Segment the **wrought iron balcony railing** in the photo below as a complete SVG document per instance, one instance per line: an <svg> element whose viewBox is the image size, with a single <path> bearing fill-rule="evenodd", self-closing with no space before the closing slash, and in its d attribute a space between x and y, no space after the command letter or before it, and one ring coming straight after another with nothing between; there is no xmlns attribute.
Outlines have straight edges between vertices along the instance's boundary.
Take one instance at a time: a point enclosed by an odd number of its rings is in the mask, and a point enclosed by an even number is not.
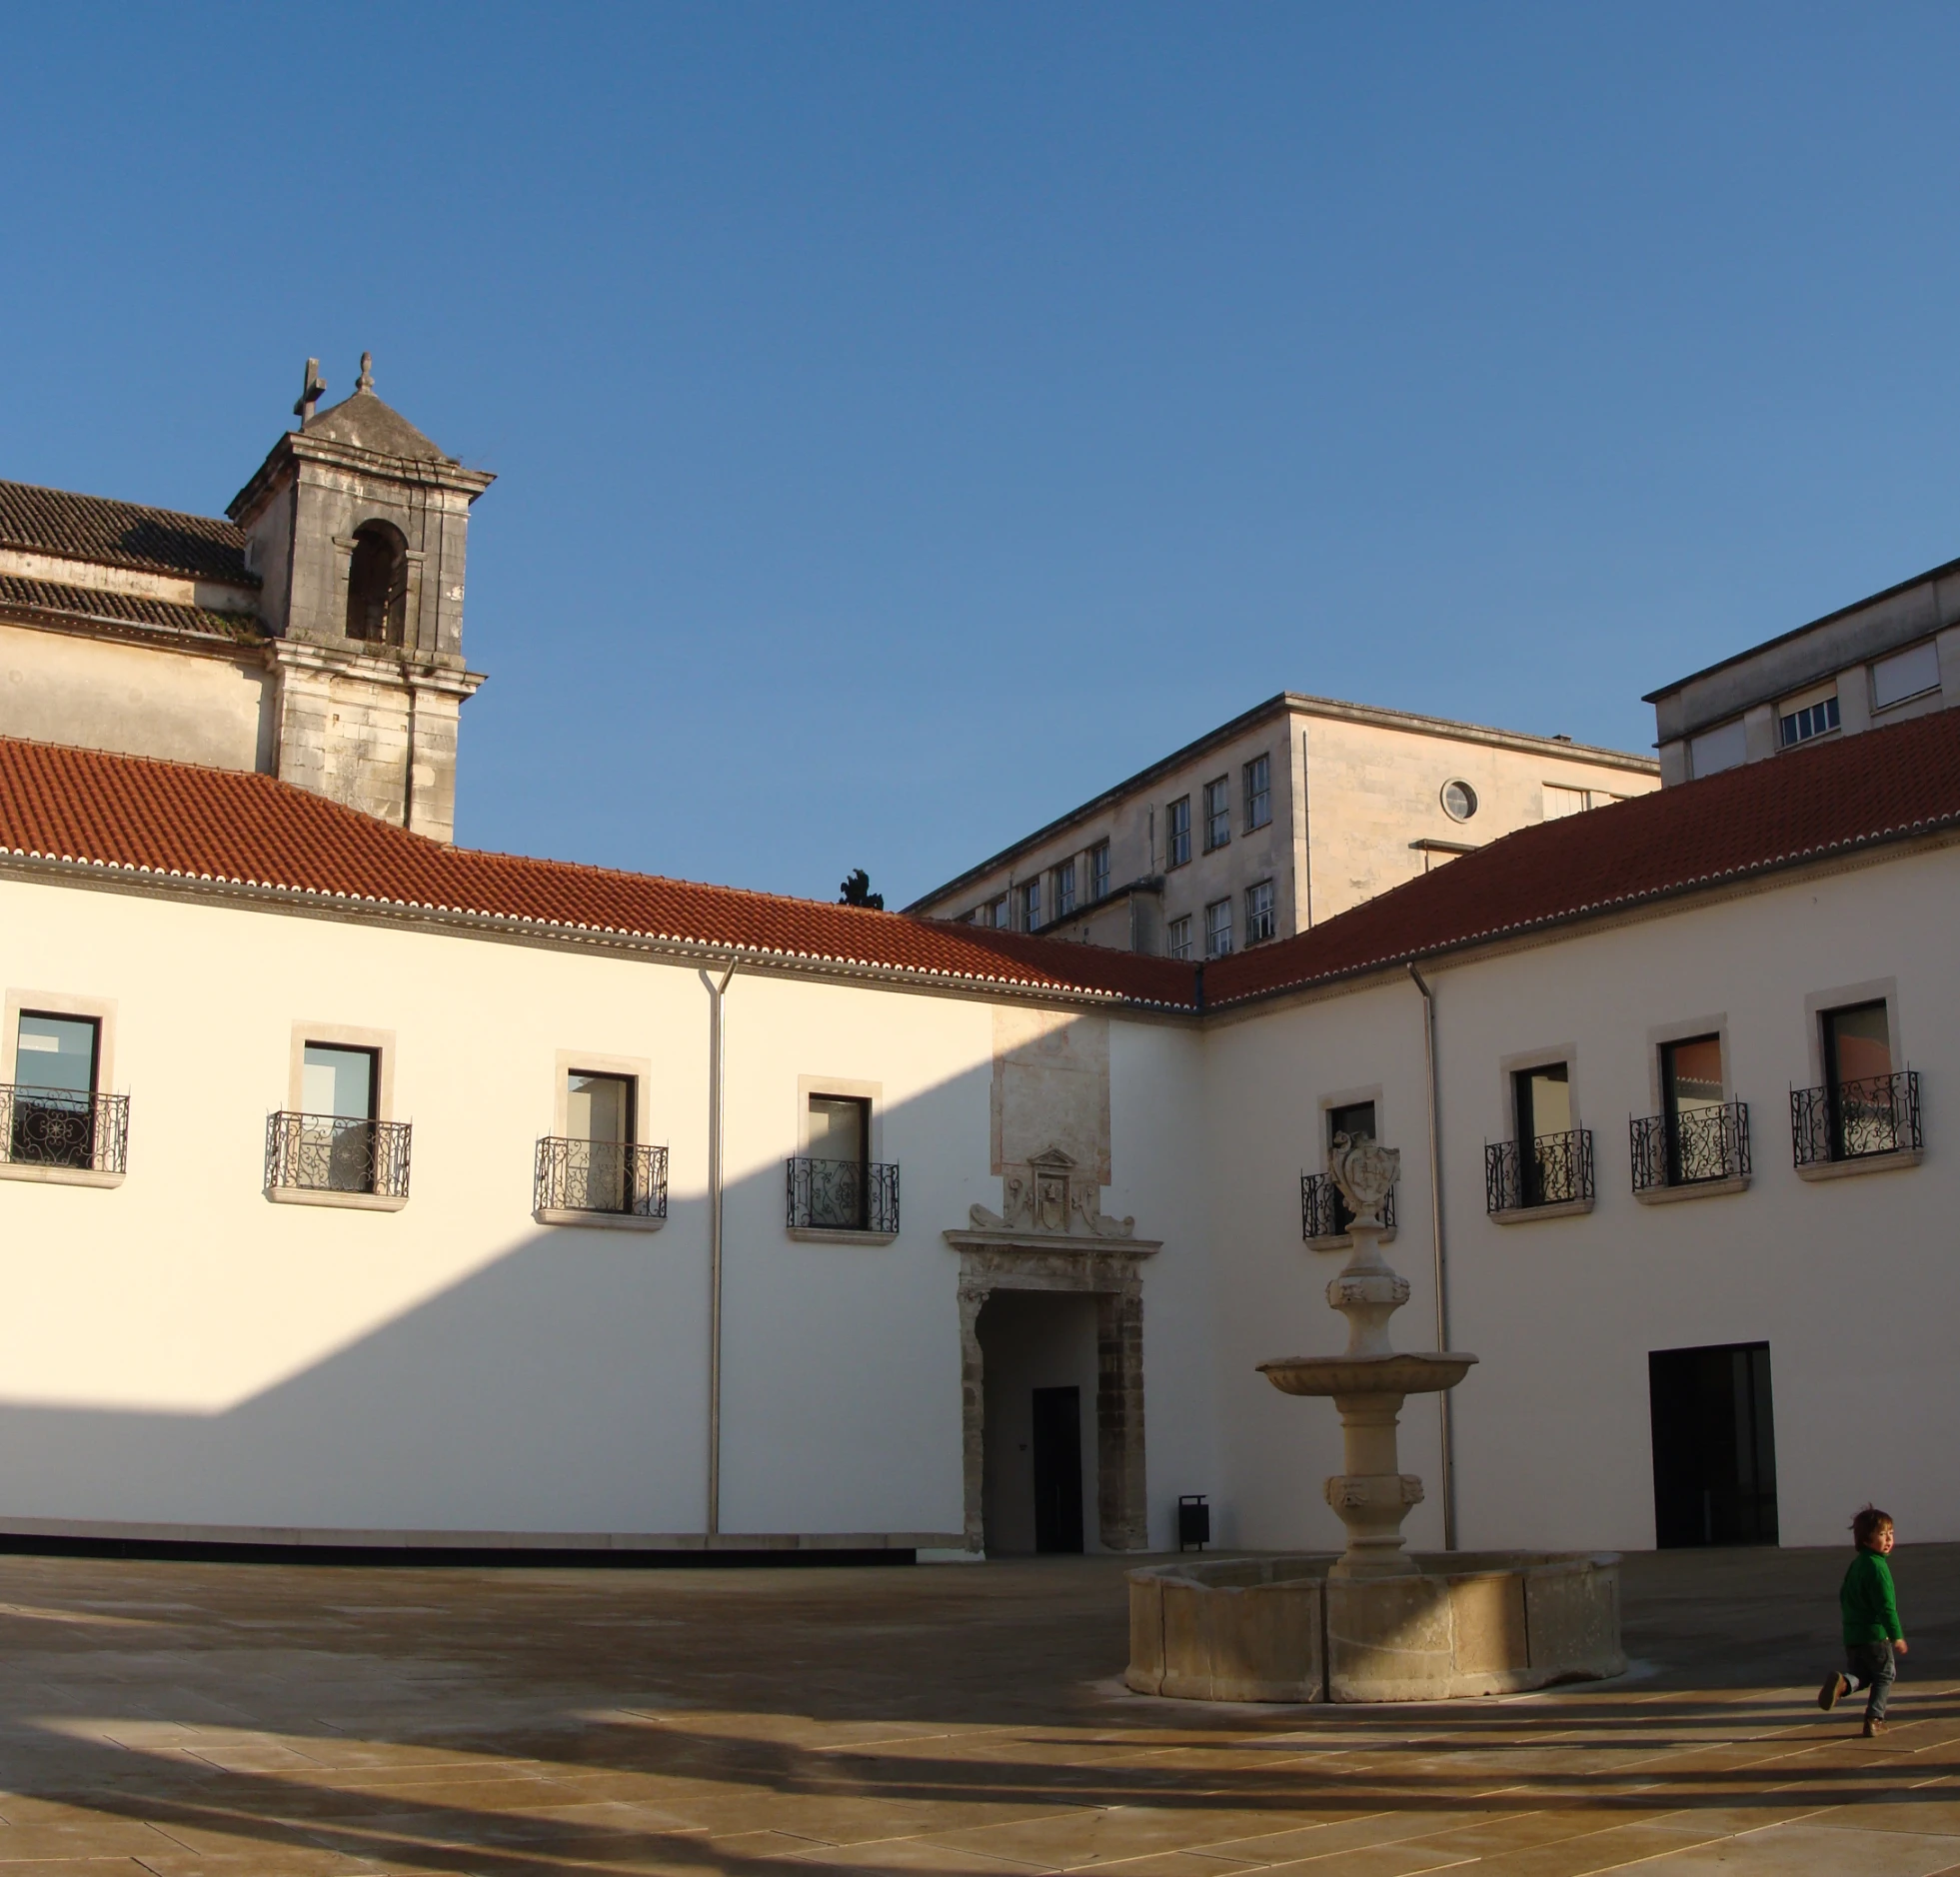
<svg viewBox="0 0 1960 1877"><path fill-rule="evenodd" d="M1635 1192L1746 1176L1751 1173L1748 1104L1739 1100L1671 1116L1661 1115L1630 1119L1632 1186Z"/></svg>
<svg viewBox="0 0 1960 1877"><path fill-rule="evenodd" d="M267 1118L265 1182L268 1190L316 1190L406 1198L409 1190L411 1124L278 1110Z"/></svg>
<svg viewBox="0 0 1960 1877"><path fill-rule="evenodd" d="M1486 1145L1486 1209L1493 1214L1539 1206L1592 1200L1594 1196L1593 1149L1590 1129L1578 1129L1521 1142L1503 1142Z"/></svg>
<svg viewBox="0 0 1960 1877"><path fill-rule="evenodd" d="M896 1234L899 1229L899 1166L894 1164L792 1157L787 1162L788 1224L796 1228L834 1229Z"/></svg>
<svg viewBox="0 0 1960 1877"><path fill-rule="evenodd" d="M1794 1159L1801 1166L1916 1149L1923 1147L1918 1072L1906 1069L1887 1075L1790 1092Z"/></svg>
<svg viewBox="0 0 1960 1877"><path fill-rule="evenodd" d="M1326 1173L1302 1173L1300 1181L1303 1240L1338 1237L1347 1233L1352 1215L1331 1176ZM1383 1204L1381 1217L1385 1228L1394 1228L1394 1191L1392 1187Z"/></svg>
<svg viewBox="0 0 1960 1877"><path fill-rule="evenodd" d="M119 1174L127 1172L128 1095L94 1094L28 1085L0 1085L0 1156L11 1163L60 1167Z"/></svg>
<svg viewBox="0 0 1960 1877"><path fill-rule="evenodd" d="M534 1204L538 1211L580 1211L663 1219L667 1213L668 1152L666 1147L548 1136L537 1142Z"/></svg>

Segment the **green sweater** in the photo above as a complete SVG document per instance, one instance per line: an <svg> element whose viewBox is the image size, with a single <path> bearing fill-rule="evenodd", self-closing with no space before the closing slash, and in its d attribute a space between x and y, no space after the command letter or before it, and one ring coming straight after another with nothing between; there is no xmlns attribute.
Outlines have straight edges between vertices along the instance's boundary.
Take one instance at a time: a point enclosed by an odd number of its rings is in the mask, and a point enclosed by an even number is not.
<svg viewBox="0 0 1960 1877"><path fill-rule="evenodd" d="M1840 1594L1843 1640L1847 1646L1899 1640L1904 1637L1896 1602L1892 1576L1884 1555L1861 1547L1842 1581Z"/></svg>

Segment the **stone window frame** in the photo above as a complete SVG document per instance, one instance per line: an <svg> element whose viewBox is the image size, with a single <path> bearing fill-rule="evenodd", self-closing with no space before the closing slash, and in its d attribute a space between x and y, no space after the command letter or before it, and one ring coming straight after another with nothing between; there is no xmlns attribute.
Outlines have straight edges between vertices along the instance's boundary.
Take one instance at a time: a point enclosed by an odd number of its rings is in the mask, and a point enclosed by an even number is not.
<svg viewBox="0 0 1960 1877"><path fill-rule="evenodd" d="M649 1117L650 1093L654 1085L653 1059L594 1050L559 1049L555 1053L551 1137L565 1139L569 1123L570 1074L579 1071L618 1076L633 1083L633 1145L654 1145ZM666 1216L536 1208L532 1214L541 1225L655 1232L665 1227Z"/></svg>
<svg viewBox="0 0 1960 1877"><path fill-rule="evenodd" d="M20 1086L18 1038L20 1018L24 1010L91 1020L97 1024L96 1093L112 1091L118 1000L71 992L8 987L4 998L4 1041L0 1041L8 1084ZM0 1178L110 1190L123 1184L127 1174L86 1168L40 1165L0 1160Z"/></svg>
<svg viewBox="0 0 1960 1877"><path fill-rule="evenodd" d="M377 1064L374 1120L379 1123L395 1121L395 1073L398 1044L395 1030L331 1022L294 1021L291 1032L287 1094L283 1111L300 1114L304 1109L304 1052L309 1043L374 1051ZM334 1207L375 1212L398 1212L408 1205L408 1196L344 1191L327 1188L266 1186L265 1195L270 1202Z"/></svg>
<svg viewBox="0 0 1960 1877"><path fill-rule="evenodd" d="M1715 1012L1649 1026L1646 1032L1646 1055L1649 1091L1647 1113L1655 1116L1665 1112L1665 1091L1662 1069L1663 1049L1666 1044L1712 1034L1717 1037L1721 1060L1722 1101L1726 1103L1736 1100L1729 1023L1726 1012ZM1753 1174L1739 1174L1728 1177L1649 1187L1633 1194L1642 1205L1668 1204L1736 1194L1749 1189Z"/></svg>
<svg viewBox="0 0 1960 1877"><path fill-rule="evenodd" d="M1887 1014L1888 1044L1896 1073L1909 1069L1896 975L1843 984L1806 994L1804 1002L1809 1087L1819 1087L1825 1080L1822 1016L1825 1012L1849 1005L1883 1000ZM1817 1162L1796 1167L1799 1178L1812 1182L1884 1172L1918 1165L1924 1158L1924 1149L1907 1147L1897 1151Z"/></svg>
<svg viewBox="0 0 1960 1877"><path fill-rule="evenodd" d="M1498 1096L1503 1120L1498 1139L1518 1146L1515 1076L1522 1071L1563 1063L1567 1071L1568 1100L1572 1132L1589 1132L1580 1097L1579 1047L1574 1039L1501 1055L1498 1061ZM1491 1221L1506 1225L1587 1214L1594 1210L1597 1186L1596 1145L1595 1141L1595 1196L1528 1206L1486 1214Z"/></svg>

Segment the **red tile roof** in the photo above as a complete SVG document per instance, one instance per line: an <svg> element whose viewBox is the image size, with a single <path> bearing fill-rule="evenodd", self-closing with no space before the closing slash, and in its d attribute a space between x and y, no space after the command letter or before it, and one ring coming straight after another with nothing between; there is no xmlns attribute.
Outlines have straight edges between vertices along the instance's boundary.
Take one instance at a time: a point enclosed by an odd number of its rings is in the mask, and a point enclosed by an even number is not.
<svg viewBox="0 0 1960 1877"><path fill-rule="evenodd" d="M261 581L245 566L245 534L230 522L0 480L0 546L94 563L212 580L256 589Z"/></svg>
<svg viewBox="0 0 1960 1877"><path fill-rule="evenodd" d="M1062 941L556 862L449 848L269 778L0 738L0 853L454 914L654 939L786 959L1194 1007L1196 975L1190 965Z"/></svg>
<svg viewBox="0 0 1960 1877"><path fill-rule="evenodd" d="M1941 711L1885 729L1806 746L1742 768L1515 833L1293 938L1206 965L1203 1003L1209 1008L1421 959L1430 955L1702 890L1863 847L1960 827L1960 709Z"/></svg>
<svg viewBox="0 0 1960 1877"><path fill-rule="evenodd" d="M191 637L220 637L244 643L261 643L266 636L256 615L221 612L140 596L89 589L13 575L0 574L0 611L24 612L30 617L50 614L91 621L137 624Z"/></svg>

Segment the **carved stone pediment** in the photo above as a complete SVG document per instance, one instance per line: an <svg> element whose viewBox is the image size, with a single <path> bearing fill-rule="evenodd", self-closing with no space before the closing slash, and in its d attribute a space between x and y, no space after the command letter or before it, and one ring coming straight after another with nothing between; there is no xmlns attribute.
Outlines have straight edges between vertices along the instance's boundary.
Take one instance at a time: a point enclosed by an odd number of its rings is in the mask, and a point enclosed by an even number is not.
<svg viewBox="0 0 1960 1877"><path fill-rule="evenodd" d="M1059 1147L1051 1145L1025 1161L1002 1168L1003 1207L999 1213L975 1203L970 1214L974 1228L983 1231L1116 1239L1130 1239L1134 1229L1134 1218L1111 1219L1100 1213L1100 1185L1091 1169L1085 1169Z"/></svg>

